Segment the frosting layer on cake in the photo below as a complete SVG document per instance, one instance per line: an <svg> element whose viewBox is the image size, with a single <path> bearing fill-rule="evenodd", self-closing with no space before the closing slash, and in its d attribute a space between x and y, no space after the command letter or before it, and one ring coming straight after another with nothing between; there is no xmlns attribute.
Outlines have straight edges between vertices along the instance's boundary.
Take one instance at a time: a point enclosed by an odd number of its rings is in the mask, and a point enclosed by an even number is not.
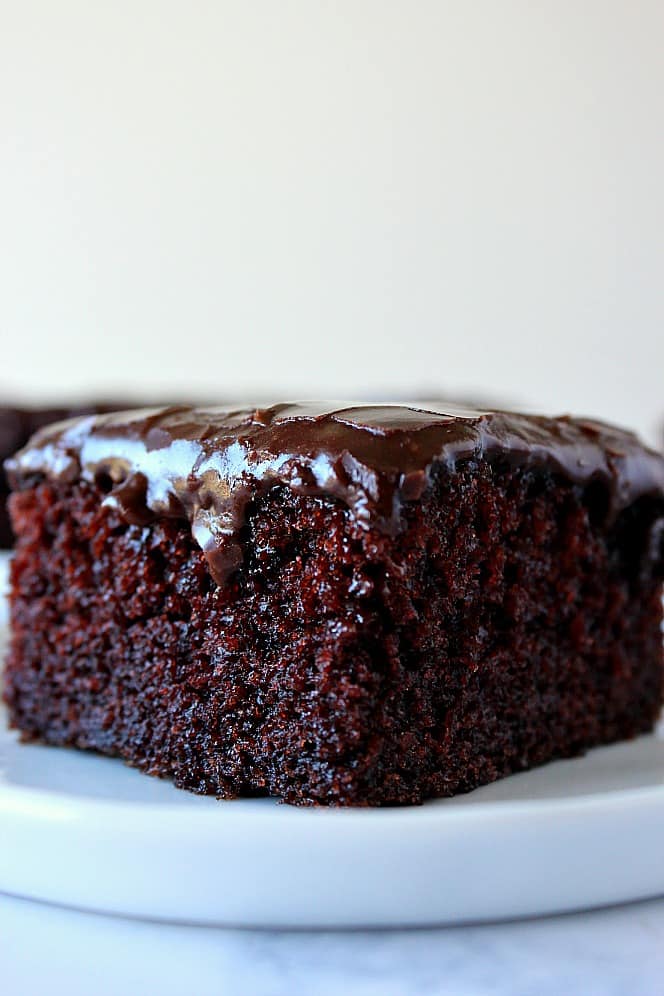
<svg viewBox="0 0 664 996"><path fill-rule="evenodd" d="M600 422L568 417L551 418L507 412L483 412L446 405L284 403L261 408L176 407L145 409L88 417L51 425L35 435L27 446L5 464L13 488L27 487L40 478L67 482L81 479L99 486L104 504L115 507L128 523L145 524L162 516L186 518L218 584L222 584L242 562L241 532L248 504L263 491L280 483L303 495L329 495L343 502L360 525L396 535L401 526L403 504L421 498L437 465L453 468L460 460L487 459L546 469L582 486L596 480L606 488L607 517L614 517L642 495L664 495L664 457L643 446L635 435Z"/></svg>

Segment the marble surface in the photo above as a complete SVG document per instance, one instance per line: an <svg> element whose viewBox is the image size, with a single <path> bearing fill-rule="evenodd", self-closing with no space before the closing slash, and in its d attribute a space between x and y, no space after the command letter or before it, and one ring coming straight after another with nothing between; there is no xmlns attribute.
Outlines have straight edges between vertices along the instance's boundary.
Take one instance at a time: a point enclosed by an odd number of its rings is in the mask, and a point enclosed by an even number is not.
<svg viewBox="0 0 664 996"><path fill-rule="evenodd" d="M315 932L239 931L168 925L73 912L0 895L0 992L5 996L32 996L43 991L53 996L226 996L462 996L661 996L664 992L664 899L578 914L510 923L402 931Z"/></svg>

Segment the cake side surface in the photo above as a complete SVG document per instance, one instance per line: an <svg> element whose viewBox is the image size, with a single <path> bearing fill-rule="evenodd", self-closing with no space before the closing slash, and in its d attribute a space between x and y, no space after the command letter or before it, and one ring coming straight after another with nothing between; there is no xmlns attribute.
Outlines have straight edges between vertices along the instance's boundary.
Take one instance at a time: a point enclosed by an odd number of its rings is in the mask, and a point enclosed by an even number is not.
<svg viewBox="0 0 664 996"><path fill-rule="evenodd" d="M664 566L662 461L627 434L591 423L562 422L563 444L551 419L529 424L529 449L515 417L474 413L436 418L429 413L396 411L347 416L308 414L297 421L298 460L257 482L246 466L295 451L288 418L264 438L270 415L239 416L242 454L226 477L210 482L210 467L180 454L174 475L177 435L205 437L210 452L227 453L238 437L212 420L209 434L173 426L190 409L178 410L148 426L145 414L80 423L49 433L10 468L17 489L10 502L18 543L12 571L12 645L5 676L5 696L13 723L28 737L107 752L192 790L222 795L271 794L295 803L408 804L467 790L503 775L651 729L662 703L661 584ZM216 579L189 506L156 482L188 480L192 491L234 483L243 489L242 514L227 522L240 557ZM216 515L215 499L208 496L199 507ZM346 456L330 485L328 469ZM161 464L145 462L145 453L160 453ZM116 495L132 481L135 497ZM556 439L566 453L550 458ZM312 463L321 476L305 480Z"/></svg>

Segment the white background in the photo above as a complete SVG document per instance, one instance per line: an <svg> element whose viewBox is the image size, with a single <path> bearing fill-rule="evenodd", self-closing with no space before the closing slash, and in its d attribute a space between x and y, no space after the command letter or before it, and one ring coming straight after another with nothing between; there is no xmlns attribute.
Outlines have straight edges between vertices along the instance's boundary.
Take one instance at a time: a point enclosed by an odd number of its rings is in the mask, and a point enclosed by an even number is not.
<svg viewBox="0 0 664 996"><path fill-rule="evenodd" d="M662 389L664 362L664 4L659 0L333 0L193 0L116 0L111 4L78 0L0 0L0 389L35 398L113 391L200 393L221 399L244 394L345 397L477 392L554 411L572 409L631 423L655 438L664 416Z"/></svg>

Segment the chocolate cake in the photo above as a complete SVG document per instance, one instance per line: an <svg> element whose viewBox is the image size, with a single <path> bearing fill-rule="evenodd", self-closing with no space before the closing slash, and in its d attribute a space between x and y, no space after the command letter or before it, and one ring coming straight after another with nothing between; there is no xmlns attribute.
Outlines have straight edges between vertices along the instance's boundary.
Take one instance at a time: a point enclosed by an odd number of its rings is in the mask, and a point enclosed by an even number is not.
<svg viewBox="0 0 664 996"><path fill-rule="evenodd" d="M627 432L589 420L385 405L343 407L283 404L257 410L155 409L87 418L43 430L7 465L17 546L12 568L12 638L3 691L12 723L28 739L101 751L193 791L221 796L271 795L295 804L406 804L463 792L501 776L651 730L662 705L664 675L661 632L664 565L664 459Z"/></svg>

